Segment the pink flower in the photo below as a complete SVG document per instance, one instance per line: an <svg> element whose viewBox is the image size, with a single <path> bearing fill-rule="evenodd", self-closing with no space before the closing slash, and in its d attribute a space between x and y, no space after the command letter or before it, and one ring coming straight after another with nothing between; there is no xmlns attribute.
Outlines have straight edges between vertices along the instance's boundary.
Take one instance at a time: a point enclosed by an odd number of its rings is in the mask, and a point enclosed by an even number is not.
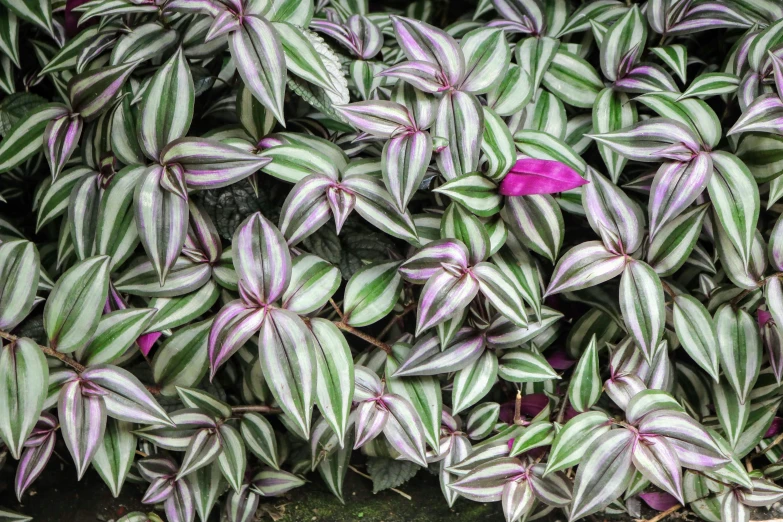
<svg viewBox="0 0 783 522"><path fill-rule="evenodd" d="M538 194L549 194L563 192L589 183L573 169L560 162L527 158L519 160L501 182L499 188L499 193L508 196L518 196Z"/></svg>

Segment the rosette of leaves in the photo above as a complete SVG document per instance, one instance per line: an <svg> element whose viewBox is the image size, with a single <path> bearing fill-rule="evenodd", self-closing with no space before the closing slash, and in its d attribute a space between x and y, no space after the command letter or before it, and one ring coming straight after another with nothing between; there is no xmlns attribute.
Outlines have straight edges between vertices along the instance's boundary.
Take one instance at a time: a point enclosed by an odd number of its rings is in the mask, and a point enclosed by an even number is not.
<svg viewBox="0 0 783 522"><path fill-rule="evenodd" d="M217 505L230 522L251 521L260 503L319 479L342 502L346 470L364 464L376 487L398 487L425 466L436 472L446 502L499 501L509 522L555 513L570 520L624 513L637 517L638 500L657 494L706 520L742 521L783 498L779 414L783 368L783 228L779 201L783 193L783 7L772 1L678 2L480 0L470 14L461 6L418 0L403 11L362 1L108 0L60 3L0 0L0 158L0 461L15 468L14 490L21 501L62 440L80 478L91 465L116 497L128 479L148 483L142 502L162 506L169 522L207 521ZM157 520L157 514L130 513L123 520ZM0 518L25 519L13 505Z"/></svg>

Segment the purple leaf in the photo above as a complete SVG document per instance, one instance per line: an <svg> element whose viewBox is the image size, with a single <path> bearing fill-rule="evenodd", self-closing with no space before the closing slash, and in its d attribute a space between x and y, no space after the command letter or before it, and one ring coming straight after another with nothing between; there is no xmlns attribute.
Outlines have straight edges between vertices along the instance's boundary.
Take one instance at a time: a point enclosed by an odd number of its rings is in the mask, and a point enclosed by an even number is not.
<svg viewBox="0 0 783 522"><path fill-rule="evenodd" d="M499 194L509 196L519 196L537 194L550 194L564 192L579 187L588 183L578 172L564 164L556 161L527 158L518 160L501 182L499 186Z"/></svg>
<svg viewBox="0 0 783 522"><path fill-rule="evenodd" d="M111 365L95 365L90 367L81 374L82 382L86 382L103 389L106 393L103 397L107 413L114 418L125 421L143 424L165 425L174 426L174 424L163 409L139 380L127 370Z"/></svg>
<svg viewBox="0 0 783 522"><path fill-rule="evenodd" d="M214 378L217 370L259 330L267 314L266 309L262 308L249 307L242 300L234 300L222 308L215 318L210 330L208 341L208 350L210 365L210 380Z"/></svg>
<svg viewBox="0 0 783 522"><path fill-rule="evenodd" d="M92 394L90 388L83 386L82 381L76 380L63 385L58 404L58 414L63 438L76 467L77 478L80 480L86 471L103 438L107 420L107 409L102 396Z"/></svg>
<svg viewBox="0 0 783 522"><path fill-rule="evenodd" d="M468 269L468 252L463 243L455 239L442 239L431 242L410 257L398 269L405 279L412 282L421 284L425 283L441 269L443 264L452 265L460 269Z"/></svg>
<svg viewBox="0 0 783 522"><path fill-rule="evenodd" d="M256 306L270 304L282 296L291 278L292 263L288 245L279 230L258 211L243 221L235 231L232 242L234 264L240 280L240 293L248 306Z"/></svg>
<svg viewBox="0 0 783 522"><path fill-rule="evenodd" d="M679 504L678 500L675 497L668 493L662 492L645 492L638 495L651 508L660 512L665 511Z"/></svg>

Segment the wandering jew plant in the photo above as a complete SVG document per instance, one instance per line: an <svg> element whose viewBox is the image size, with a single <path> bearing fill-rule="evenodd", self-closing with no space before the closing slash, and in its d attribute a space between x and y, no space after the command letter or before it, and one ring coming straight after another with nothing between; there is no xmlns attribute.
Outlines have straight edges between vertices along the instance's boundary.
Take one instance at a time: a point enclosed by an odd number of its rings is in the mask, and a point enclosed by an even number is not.
<svg viewBox="0 0 783 522"><path fill-rule="evenodd" d="M507 522L554 515L573 522L598 513L642 517L642 502L659 511L689 510L708 522L748 522L753 510L783 501L783 281L783 3L776 0L479 0L478 5L419 0L396 7L354 0L0 0L0 328L0 462L15 470L14 491L21 502L60 444L80 479L92 466L116 497L127 481L144 485L149 513L129 513L121 521L165 520L251 522L260 503L320 479L341 502L348 465L368 467L377 490L392 487L426 467L439 479L445 502L500 502ZM28 520L2 508L0 519Z"/></svg>

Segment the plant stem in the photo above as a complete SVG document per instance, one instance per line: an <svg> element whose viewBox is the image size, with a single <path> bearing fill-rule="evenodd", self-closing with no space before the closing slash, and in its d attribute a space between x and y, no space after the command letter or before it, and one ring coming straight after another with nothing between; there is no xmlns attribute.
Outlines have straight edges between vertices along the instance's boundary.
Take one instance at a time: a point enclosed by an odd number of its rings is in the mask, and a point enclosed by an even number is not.
<svg viewBox="0 0 783 522"><path fill-rule="evenodd" d="M682 508L681 504L678 504L660 513L654 517L645 521L646 522L658 522L669 516Z"/></svg>
<svg viewBox="0 0 783 522"><path fill-rule="evenodd" d="M345 319L344 315L339 307L336 303L333 298L330 298L329 301L331 305L337 314L340 318L341 321L344 321Z"/></svg>
<svg viewBox="0 0 783 522"><path fill-rule="evenodd" d="M389 355L392 351L391 346L355 328L340 321L341 322L334 322L335 326L342 330L362 339L386 352Z"/></svg>
<svg viewBox="0 0 783 522"><path fill-rule="evenodd" d="M264 405L244 405L242 406L232 406L232 413L237 414L241 414L253 412L257 413L268 414L275 414L283 412L281 409L268 406Z"/></svg>
<svg viewBox="0 0 783 522"><path fill-rule="evenodd" d="M755 457L764 455L765 454L774 447L783 442L783 433L781 433L775 438L771 444L770 444L764 449L756 454Z"/></svg>
<svg viewBox="0 0 783 522"><path fill-rule="evenodd" d="M349 465L349 469L355 473L367 479L372 480L372 477L360 471L354 467ZM411 496L395 488L390 488L390 490L402 496L408 500L412 500Z"/></svg>
<svg viewBox="0 0 783 522"><path fill-rule="evenodd" d="M82 365L75 360L65 354L56 351L51 348L40 345L37 346L48 356L56 358L73 369L78 373L85 371L86 367ZM18 337L12 334L0 330L0 337L1 337L12 342L12 343L17 341Z"/></svg>

